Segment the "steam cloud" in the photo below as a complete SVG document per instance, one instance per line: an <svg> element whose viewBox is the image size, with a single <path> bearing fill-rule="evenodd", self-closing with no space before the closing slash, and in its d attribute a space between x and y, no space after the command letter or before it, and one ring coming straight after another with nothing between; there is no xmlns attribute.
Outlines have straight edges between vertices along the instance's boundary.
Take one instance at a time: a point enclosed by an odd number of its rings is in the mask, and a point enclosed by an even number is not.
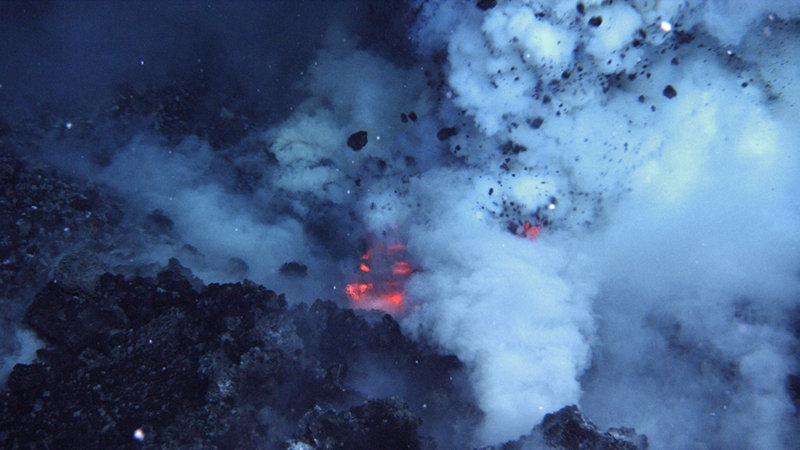
<svg viewBox="0 0 800 450"><path fill-rule="evenodd" d="M478 438L491 443L525 432L524 420L538 420L553 404L575 401L605 426L619 420L647 433L656 448L683 448L701 441L713 446L783 447L790 441L795 421L782 374L794 369L793 342L785 313L795 307L798 293L798 217L794 117L798 91L783 68L797 42L780 49L773 39L782 33L775 17L797 17L796 4L677 3L584 3L585 14L576 16L573 2L502 2L488 11L463 11L454 3L425 3L417 37L432 49L448 48L448 83L456 106L467 111L481 137L460 143L477 168L436 190L445 200L431 201L432 193L418 194L429 207L424 224L410 229L412 249L423 255L431 270L416 277L411 292L426 300L405 324L422 329L475 367L475 384L487 417ZM553 223L537 242L511 242L485 228L486 211L501 215L512 202L523 217L540 211L552 195L558 202L547 218ZM529 149L508 162L511 174L483 163L481 150L496 149L508 140ZM665 30L680 22L706 45L677 45ZM494 198L486 198L485 177L496 181ZM420 192L445 177L437 173L420 184ZM679 95L666 95L667 85ZM447 185L460 187L449 195Z"/></svg>
<svg viewBox="0 0 800 450"><path fill-rule="evenodd" d="M259 152L234 152L225 163L266 173L253 192L233 192L217 168L222 158L197 138L169 148L140 136L116 151L107 167L71 168L112 186L149 209L168 210L181 241L193 245L205 259L183 261L207 282L241 277L212 262L239 258L247 264L246 277L287 293L290 301L310 301L314 296L344 299L345 278L359 257L358 238L393 231L403 238L417 270L407 283L405 329L454 353L468 365L484 420L473 441L477 444L497 443L523 435L547 413L575 402L602 428L623 424L647 435L655 448L713 447L782 448L800 438L784 377L798 371L792 320L800 293L799 267L800 193L797 118L800 113L798 3L789 1L583 1L502 1L485 11L457 0L411 1L419 11L412 35L421 63L402 64L359 44L348 21L330 20L321 49L311 56L296 87L305 95L280 122L250 134ZM299 281L279 275L280 264L294 260L308 264L308 277ZM324 241L308 227L309 217L322 217L340 246ZM160 261L176 249L174 241L152 245L138 257ZM367 129L369 144L357 153L345 147L348 135ZM535 241L509 231L527 221L544 225ZM440 141L436 130L454 126L458 133ZM413 111L420 120L406 123L399 117ZM441 51L448 58L441 68L432 62ZM251 86L265 84L248 69Z"/></svg>

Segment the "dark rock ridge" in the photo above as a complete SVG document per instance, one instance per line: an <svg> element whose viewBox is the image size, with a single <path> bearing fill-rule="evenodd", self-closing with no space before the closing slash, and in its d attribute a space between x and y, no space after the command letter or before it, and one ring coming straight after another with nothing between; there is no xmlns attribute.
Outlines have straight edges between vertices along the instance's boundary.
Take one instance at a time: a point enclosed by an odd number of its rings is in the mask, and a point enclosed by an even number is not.
<svg viewBox="0 0 800 450"><path fill-rule="evenodd" d="M563 408L557 412L545 416L541 424L536 427L534 432L540 431L543 435L545 442L549 445L556 448L605 449L614 449L627 450L644 449L648 447L648 442L646 436L637 434L633 428L611 428L605 432L602 432L578 410L576 406L572 405Z"/></svg>
<svg viewBox="0 0 800 450"><path fill-rule="evenodd" d="M18 364L10 375L0 401L0 442L3 448L288 448L410 448L467 448L480 417L461 362L453 356L439 354L425 344L408 339L390 315L341 309L334 302L317 300L314 304L289 307L284 297L248 281L232 284L202 284L174 259L154 278L102 274L91 290L80 284L47 283L26 311L24 321L48 344L31 364ZM569 448L643 448L632 430L600 432L572 406L550 416L527 437L498 448L519 448L534 437L554 447Z"/></svg>
<svg viewBox="0 0 800 450"><path fill-rule="evenodd" d="M49 282L37 295L25 314L25 322L48 344L30 365L17 364L9 378L0 405L0 440L3 448L35 447L48 448L130 448L134 447L205 448L276 448L294 436L318 439L320 432L327 432L329 441L390 439L399 442L419 442L422 419L441 427L471 429L480 417L468 392L453 386L465 383L460 361L405 338L392 316L341 309L329 300L290 308L282 296L247 281L233 284L212 284L196 291L187 277L189 271L173 260L155 279L103 274L92 291ZM368 401L373 387L358 380L370 380L368 370L396 378L399 393L415 401L408 407L393 399ZM314 416L322 406L342 413ZM447 417L450 425L436 424L436 417ZM337 424L335 433L325 426L312 423ZM133 437L138 429L145 435L142 442Z"/></svg>
<svg viewBox="0 0 800 450"><path fill-rule="evenodd" d="M300 420L298 438L290 442L296 446L303 444L320 448L343 448L355 450L369 450L382 448L415 449L425 448L422 444L427 444L429 449L436 447L426 439L421 441L417 435L417 429L421 422L402 401L393 396L387 399L370 400L345 412L337 412L333 409L316 407L310 411Z"/></svg>
<svg viewBox="0 0 800 450"><path fill-rule="evenodd" d="M24 309L23 300L36 294L34 286L39 287L48 280L48 274L57 264L58 256L65 251L78 247L87 247L95 253L109 251L102 243L114 240L111 236L118 232L123 213L110 196L99 189L60 176L53 170L21 160L5 149L11 148L0 135L0 298L7 299L3 304L3 317L17 322ZM57 272L54 276L64 275Z"/></svg>
<svg viewBox="0 0 800 450"><path fill-rule="evenodd" d="M611 428L604 433L584 416L576 406L569 405L554 413L548 414L543 418L542 422L533 429L531 433L515 441L510 441L501 445L487 448L483 450L513 450L547 448L566 449L601 450L632 450L648 448L647 436L637 434L633 428Z"/></svg>

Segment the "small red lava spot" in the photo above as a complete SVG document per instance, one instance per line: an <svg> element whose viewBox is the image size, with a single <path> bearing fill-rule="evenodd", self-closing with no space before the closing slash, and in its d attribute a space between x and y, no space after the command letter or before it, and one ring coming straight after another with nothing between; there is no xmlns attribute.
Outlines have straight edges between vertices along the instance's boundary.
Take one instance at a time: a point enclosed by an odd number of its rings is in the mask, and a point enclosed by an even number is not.
<svg viewBox="0 0 800 450"><path fill-rule="evenodd" d="M523 232L522 236L523 236L531 240L536 240L542 227L541 225L533 225L529 222L526 221L523 226Z"/></svg>
<svg viewBox="0 0 800 450"><path fill-rule="evenodd" d="M392 273L396 275L410 275L413 273L413 269L411 267L407 262L403 261L398 261L393 264L391 268L392 268Z"/></svg>
<svg viewBox="0 0 800 450"><path fill-rule="evenodd" d="M376 239L360 259L357 280L346 285L345 292L352 307L360 309L376 309L395 314L404 313L406 293L404 287L407 280L414 274L415 270L407 260L409 255L406 246L399 242L386 243Z"/></svg>
<svg viewBox="0 0 800 450"><path fill-rule="evenodd" d="M535 240L538 238L543 226L541 223L533 224L529 221L525 221L521 226L517 223L510 221L507 224L507 229L512 233L518 236L523 237L530 240Z"/></svg>

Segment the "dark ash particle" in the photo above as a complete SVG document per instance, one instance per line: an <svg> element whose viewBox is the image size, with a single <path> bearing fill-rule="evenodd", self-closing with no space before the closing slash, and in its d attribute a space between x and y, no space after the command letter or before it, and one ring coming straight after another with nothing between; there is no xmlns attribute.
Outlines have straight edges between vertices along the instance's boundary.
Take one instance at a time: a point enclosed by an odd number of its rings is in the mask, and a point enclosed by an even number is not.
<svg viewBox="0 0 800 450"><path fill-rule="evenodd" d="M440 129L437 133L437 137L440 141L444 141L457 134L457 129L454 127L447 127Z"/></svg>
<svg viewBox="0 0 800 450"><path fill-rule="evenodd" d="M492 8L496 6L497 4L496 0L479 0L476 5L481 10L485 11Z"/></svg>
<svg viewBox="0 0 800 450"><path fill-rule="evenodd" d="M350 136L348 139L347 144L352 150L356 151L360 150L368 143L367 132L362 130L352 134Z"/></svg>

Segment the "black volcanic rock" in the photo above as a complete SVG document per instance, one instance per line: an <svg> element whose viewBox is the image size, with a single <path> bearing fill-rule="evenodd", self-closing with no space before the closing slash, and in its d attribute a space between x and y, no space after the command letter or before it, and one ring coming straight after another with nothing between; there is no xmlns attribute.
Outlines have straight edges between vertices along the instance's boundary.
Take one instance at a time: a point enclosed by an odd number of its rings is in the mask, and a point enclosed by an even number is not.
<svg viewBox="0 0 800 450"><path fill-rule="evenodd" d="M0 266L0 286L39 286L48 272L53 280L40 289L24 313L24 321L46 344L33 363L14 366L0 399L0 446L4 448L197 448L274 448L283 446L289 437L324 439L326 429L332 442L378 442L390 435L407 448L431 448L431 435L445 448L468 448L472 431L481 420L462 362L406 337L397 321L390 315L344 309L329 300L289 307L283 297L250 282L205 285L175 259L153 277L126 277L105 272L101 242L120 230L123 213L103 192L79 188L51 173L27 166L10 155L0 153L0 178L4 187L0 202L6 212L0 248L6 258ZM65 252L63 247L78 241L101 247ZM318 405L327 405L325 418L304 415ZM374 379L392 380L393 385L375 387ZM138 429L145 435L141 443L133 437ZM28 261L47 263L33 270ZM324 423L343 426L332 432ZM170 224L158 218L157 222L168 229ZM288 268L303 271L300 264Z"/></svg>
<svg viewBox="0 0 800 450"><path fill-rule="evenodd" d="M314 448L340 448L356 450L369 450L382 448L413 449L422 448L420 439L417 433L421 420L411 412L406 404L396 397L386 399L370 400L361 405L355 406L346 411L338 412L334 409L317 406L304 415L300 421L298 435L291 444L297 445L301 443Z"/></svg>
<svg viewBox="0 0 800 450"><path fill-rule="evenodd" d="M519 450L533 448L575 449L594 450L640 450L648 448L647 436L637 434L633 428L612 428L603 433L581 413L577 406L572 405L565 407L554 413L547 414L539 425L533 428L531 433L517 440L496 446L486 447L482 450Z"/></svg>
<svg viewBox="0 0 800 450"><path fill-rule="evenodd" d="M629 450L644 449L648 446L646 437L636 434L635 430L628 428L612 428L603 433L581 413L577 406L572 405L563 408L555 413L547 414L538 427L542 432L546 443L556 448L609 449Z"/></svg>
<svg viewBox="0 0 800 450"><path fill-rule="evenodd" d="M308 269L306 265L300 263L295 261L283 263L279 270L280 275L302 278L306 276Z"/></svg>
<svg viewBox="0 0 800 450"><path fill-rule="evenodd" d="M55 171L18 158L11 152L4 149L0 154L0 298L13 299L34 295L36 291L47 279L48 274L54 267L56 258L80 243L85 247L93 245L119 229L119 224L124 214L109 198L107 194L60 176ZM6 317L18 315L9 313L11 300L4 304ZM85 277L89 270L82 270Z"/></svg>
<svg viewBox="0 0 800 450"><path fill-rule="evenodd" d="M484 11L493 8L497 5L497 1L495 0L479 0L476 5L478 8Z"/></svg>
<svg viewBox="0 0 800 450"><path fill-rule="evenodd" d="M446 128L441 128L437 133L437 137L440 141L444 141L458 134L457 128L453 127L444 127Z"/></svg>
<svg viewBox="0 0 800 450"><path fill-rule="evenodd" d="M3 448L69 448L79 443L82 448L216 448L278 448L294 434L324 438L320 433L329 432L331 442L379 442L388 438L409 443L408 449L423 441L416 433L435 428L449 434L476 426L480 416L469 393L454 385L466 383L461 363L454 356L440 355L425 345L407 339L392 316L342 309L329 300L289 308L283 297L250 282L201 285L175 259L153 279L103 274L92 290L76 284L68 287L52 282L40 291L26 312L25 321L48 344L31 364L17 364L8 379L7 390L0 399L0 442ZM380 372L396 379L409 405L397 399L376 400L370 384L361 382ZM321 403L347 414L312 418L303 414ZM138 429L145 435L141 443L133 437ZM325 424L342 424L343 428L325 428Z"/></svg>
<svg viewBox="0 0 800 450"><path fill-rule="evenodd" d="M366 145L368 141L368 137L367 132L362 130L354 133L350 135L347 141L347 145L354 151L358 151L362 149Z"/></svg>

